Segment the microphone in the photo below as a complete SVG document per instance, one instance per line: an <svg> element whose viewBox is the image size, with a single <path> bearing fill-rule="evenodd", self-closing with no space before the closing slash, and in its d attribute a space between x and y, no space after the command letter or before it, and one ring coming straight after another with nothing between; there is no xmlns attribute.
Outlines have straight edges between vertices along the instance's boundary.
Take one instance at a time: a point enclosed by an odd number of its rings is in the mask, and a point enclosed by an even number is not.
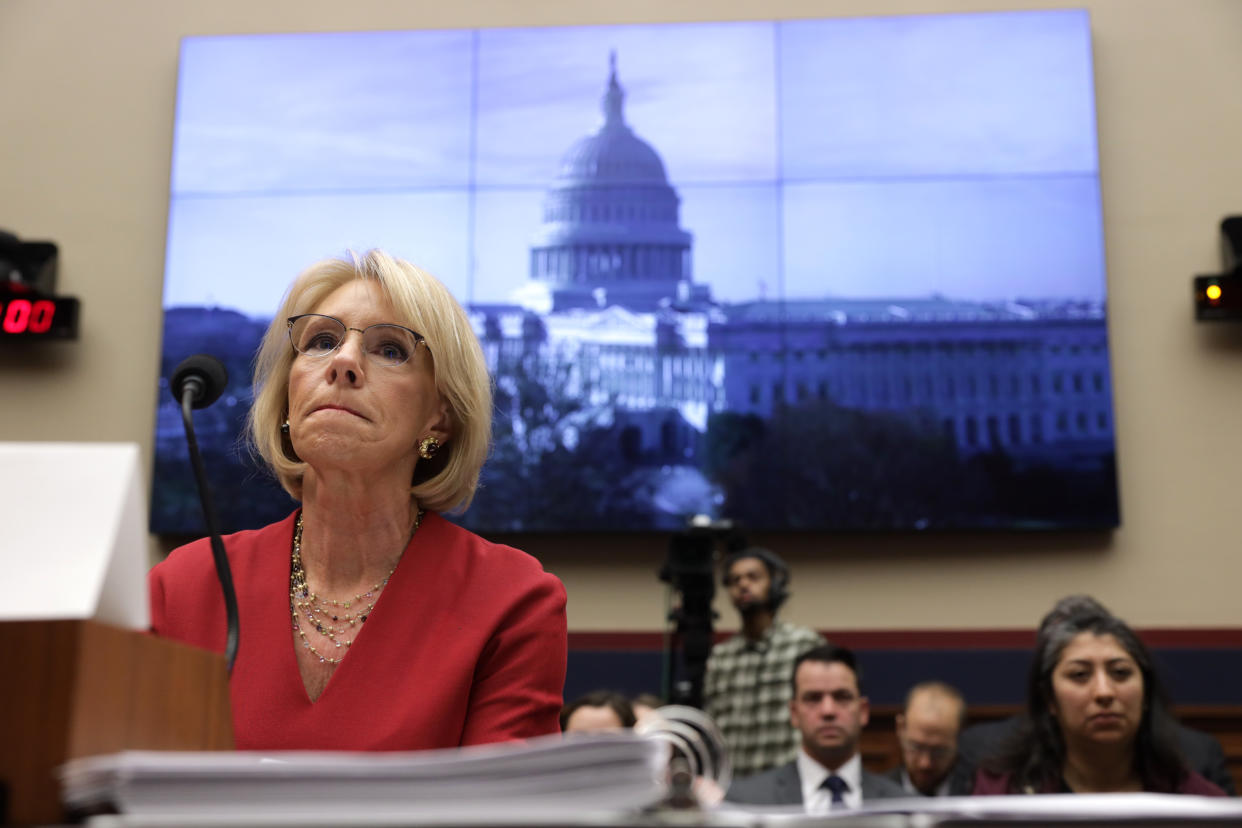
<svg viewBox="0 0 1242 828"><path fill-rule="evenodd" d="M187 390L192 394L192 408L197 409L206 408L219 398L227 385L228 378L226 367L217 359L207 354L197 354L189 357L179 364L171 380L171 387L174 398L181 402Z"/></svg>
<svg viewBox="0 0 1242 828"><path fill-rule="evenodd" d="M227 669L230 675L235 661L239 638L239 628L237 602L231 572L219 527L219 523L195 435L191 410L208 407L219 398L227 385L227 370L219 360L207 354L195 354L178 364L170 383L171 391L180 404L187 443L206 524L209 532L213 561L223 595L226 613L227 633L225 654Z"/></svg>
<svg viewBox="0 0 1242 828"><path fill-rule="evenodd" d="M690 807L696 804L716 804L702 801L708 793L708 788L703 788L696 794L694 780L701 777L715 787L715 796L723 797L732 782L732 763L722 734L715 722L703 712L693 707L673 704L657 708L637 722L633 729L635 733L666 743L670 749L668 781L670 791L668 803L674 807Z"/></svg>

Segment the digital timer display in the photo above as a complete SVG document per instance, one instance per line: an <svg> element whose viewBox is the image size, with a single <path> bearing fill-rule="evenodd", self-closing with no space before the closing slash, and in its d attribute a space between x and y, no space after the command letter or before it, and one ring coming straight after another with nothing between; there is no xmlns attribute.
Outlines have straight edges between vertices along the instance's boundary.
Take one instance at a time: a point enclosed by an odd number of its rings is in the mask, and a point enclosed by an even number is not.
<svg viewBox="0 0 1242 828"><path fill-rule="evenodd" d="M0 296L0 338L6 339L19 338L49 338L76 339L79 303L75 297L47 298L25 297L9 298Z"/></svg>

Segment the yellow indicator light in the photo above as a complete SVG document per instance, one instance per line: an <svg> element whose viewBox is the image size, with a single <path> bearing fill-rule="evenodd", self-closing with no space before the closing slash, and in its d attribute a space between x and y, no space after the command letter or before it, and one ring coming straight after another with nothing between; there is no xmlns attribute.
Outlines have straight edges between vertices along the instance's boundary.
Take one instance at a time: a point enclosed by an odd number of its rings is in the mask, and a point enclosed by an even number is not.
<svg viewBox="0 0 1242 828"><path fill-rule="evenodd" d="M1221 286L1213 284L1206 287L1206 295L1208 299L1214 302L1220 299L1222 293Z"/></svg>

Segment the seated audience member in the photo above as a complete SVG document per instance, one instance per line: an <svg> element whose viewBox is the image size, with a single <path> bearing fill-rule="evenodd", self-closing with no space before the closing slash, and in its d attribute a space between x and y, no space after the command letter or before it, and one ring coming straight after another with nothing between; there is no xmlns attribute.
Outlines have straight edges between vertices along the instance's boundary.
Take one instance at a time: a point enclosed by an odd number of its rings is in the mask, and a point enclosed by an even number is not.
<svg viewBox="0 0 1242 828"><path fill-rule="evenodd" d="M706 668L703 696L704 710L719 728L728 749L736 778L748 776L786 763L796 755L799 734L788 725L789 679L796 656L826 641L813 630L778 620L778 610L789 596L790 569L778 555L764 548L750 547L731 553L722 563L722 582L741 620L741 632L713 647Z"/></svg>
<svg viewBox="0 0 1242 828"><path fill-rule="evenodd" d="M972 725L961 733L958 746L960 764L968 770L968 776L973 779L975 769L1002 754L1021 734L1023 717L1015 716L1003 720ZM1177 723L1176 728L1177 742L1187 766L1232 796L1236 796L1236 788L1219 741L1211 734L1189 728ZM1042 639L1045 630L1077 613L1111 614L1106 608L1092 597L1084 595L1071 595L1059 600L1040 622L1039 634Z"/></svg>
<svg viewBox="0 0 1242 828"><path fill-rule="evenodd" d="M899 785L882 776L869 773L862 768L859 746L861 732L869 720L869 704L861 689L861 675L852 652L842 646L824 645L801 654L795 662L792 679L793 697L789 705L790 720L802 739L796 758L783 766L734 782L725 797L730 802L753 805L803 805L807 813L824 813L832 809L858 807L862 802L879 798L899 798L907 795Z"/></svg>
<svg viewBox="0 0 1242 828"><path fill-rule="evenodd" d="M908 693L903 711L896 716L896 729L904 763L887 774L891 780L898 783L909 795L938 796L955 796L969 794L972 782L971 770L958 761L957 739L966 717L965 700L957 689L942 682L930 681L915 685Z"/></svg>
<svg viewBox="0 0 1242 828"><path fill-rule="evenodd" d="M560 715L560 723L562 732L597 730L614 730L633 727L636 720L631 704L625 696L613 692L600 690L589 693L574 700L563 708Z"/></svg>
<svg viewBox="0 0 1242 828"><path fill-rule="evenodd" d="M635 715L636 721L640 721L647 715L653 711L664 705L664 701L658 696L650 693L643 693L634 697L631 701L631 706Z"/></svg>
<svg viewBox="0 0 1242 828"><path fill-rule="evenodd" d="M1175 724L1147 649L1128 626L1097 605L1054 616L1041 627L1028 679L1027 719L1021 734L1006 753L977 772L974 794L1153 792L1223 796L1225 792L1185 765L1178 749Z"/></svg>

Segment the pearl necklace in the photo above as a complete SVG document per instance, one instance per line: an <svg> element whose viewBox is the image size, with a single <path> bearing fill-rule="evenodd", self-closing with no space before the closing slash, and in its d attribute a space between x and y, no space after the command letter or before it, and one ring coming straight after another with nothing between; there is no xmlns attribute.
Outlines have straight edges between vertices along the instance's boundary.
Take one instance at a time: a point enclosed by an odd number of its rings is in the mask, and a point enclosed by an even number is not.
<svg viewBox="0 0 1242 828"><path fill-rule="evenodd" d="M301 556L301 545L303 530L302 516L299 512L292 544L290 581L290 608L293 628L301 640L302 646L318 658L320 663L338 664L361 631L361 627L373 609L379 593L387 584L395 571L396 565L373 587L344 601L321 597L310 590ZM309 641L299 616L304 616L308 625L329 640L340 653L336 658L324 655ZM425 511L418 509L410 535L411 540L420 525ZM353 607L365 603L365 609Z"/></svg>

